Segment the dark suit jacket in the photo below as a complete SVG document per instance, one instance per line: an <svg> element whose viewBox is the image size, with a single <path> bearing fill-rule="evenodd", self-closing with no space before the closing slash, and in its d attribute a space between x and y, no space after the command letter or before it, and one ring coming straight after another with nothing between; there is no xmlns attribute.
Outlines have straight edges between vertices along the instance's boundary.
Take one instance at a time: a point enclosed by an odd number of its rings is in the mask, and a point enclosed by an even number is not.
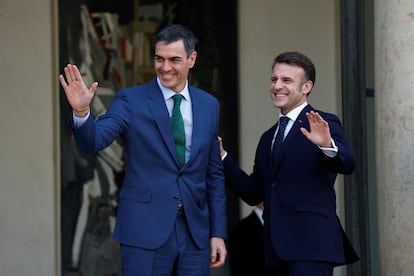
<svg viewBox="0 0 414 276"><path fill-rule="evenodd" d="M314 109L308 104L298 117L280 149L277 164L277 172L272 168L271 145L276 126L273 126L262 135L257 148L253 172L250 176L241 170L231 157L226 157L224 161L226 181L228 187L241 197L250 205L255 205L264 199L265 206L264 214L265 228L265 244L267 252L275 251L280 259L288 261L322 261L331 262L338 265L357 261L358 258L343 231L336 213L336 199L334 184L337 173L348 174L352 173L355 166L353 154L348 143L344 137L341 124L337 116L319 111L322 117L328 122L333 140L338 148L338 155L334 158L326 157L319 148L308 140L300 131L300 127L304 127L309 130L309 123L304 113ZM275 260L267 259L269 265Z"/></svg>
<svg viewBox="0 0 414 276"><path fill-rule="evenodd" d="M107 148L116 138L121 137L126 155L126 170L124 182L120 192L120 200L113 238L124 244L150 249L157 248L167 240L175 223L177 206L176 196L182 197L186 217L195 243L201 248L209 248L211 237L226 237L225 189L223 167L220 157L217 136L219 120L219 103L213 96L199 89L189 86L189 91L192 103L193 119L192 143L190 157L186 164L180 169L175 148L170 117L161 91L155 78L151 82L117 92L105 115L100 116L96 122L91 116L84 125L74 130L75 141L82 151L91 153Z"/></svg>
<svg viewBox="0 0 414 276"><path fill-rule="evenodd" d="M233 276L256 275L265 275L264 237L263 234L263 226L256 213L253 210L250 215L238 222L230 232L228 241L229 259L231 274Z"/></svg>

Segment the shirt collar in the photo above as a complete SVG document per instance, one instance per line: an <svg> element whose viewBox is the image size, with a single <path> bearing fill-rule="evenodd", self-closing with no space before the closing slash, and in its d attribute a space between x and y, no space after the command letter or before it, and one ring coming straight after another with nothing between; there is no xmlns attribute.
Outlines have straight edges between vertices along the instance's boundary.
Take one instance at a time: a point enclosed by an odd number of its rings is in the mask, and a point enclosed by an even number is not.
<svg viewBox="0 0 414 276"><path fill-rule="evenodd" d="M279 118L284 116L289 118L290 120L295 121L304 108L309 104L305 101L304 103L298 106L289 112L288 114L284 115L281 113L279 113Z"/></svg>
<svg viewBox="0 0 414 276"><path fill-rule="evenodd" d="M173 97L177 93L166 87L162 85L158 77L157 78L157 82L161 90L165 101L166 101ZM188 82L187 80L185 86L182 91L179 92L184 98L187 102L188 101L190 97L189 95Z"/></svg>

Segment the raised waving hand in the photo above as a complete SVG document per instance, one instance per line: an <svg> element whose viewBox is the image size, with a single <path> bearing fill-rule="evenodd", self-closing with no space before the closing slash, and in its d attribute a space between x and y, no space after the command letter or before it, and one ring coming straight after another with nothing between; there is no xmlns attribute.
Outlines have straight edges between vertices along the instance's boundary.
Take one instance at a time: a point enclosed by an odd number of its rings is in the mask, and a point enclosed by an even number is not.
<svg viewBox="0 0 414 276"><path fill-rule="evenodd" d="M83 117L87 115L89 111L90 107L89 107L92 100L95 92L98 86L98 82L94 82L88 89L83 80L79 70L76 65L68 64L64 69L65 77L61 73L59 76L59 80L64 90L69 103L71 106L76 117Z"/></svg>
<svg viewBox="0 0 414 276"><path fill-rule="evenodd" d="M306 114L306 115L309 121L310 127L310 132L305 129L306 128L301 128L301 132L313 143L322 147L324 147L328 148L332 147L332 143L329 126L327 122L316 112L315 111L311 111L307 113Z"/></svg>

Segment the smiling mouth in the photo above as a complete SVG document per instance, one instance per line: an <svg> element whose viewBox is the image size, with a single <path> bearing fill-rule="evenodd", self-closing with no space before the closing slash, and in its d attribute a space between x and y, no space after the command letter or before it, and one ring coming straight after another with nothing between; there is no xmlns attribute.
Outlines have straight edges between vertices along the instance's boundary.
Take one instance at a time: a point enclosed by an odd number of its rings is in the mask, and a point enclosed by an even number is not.
<svg viewBox="0 0 414 276"><path fill-rule="evenodd" d="M173 79L174 77L174 75L168 74L162 74L161 77L164 81L169 81Z"/></svg>

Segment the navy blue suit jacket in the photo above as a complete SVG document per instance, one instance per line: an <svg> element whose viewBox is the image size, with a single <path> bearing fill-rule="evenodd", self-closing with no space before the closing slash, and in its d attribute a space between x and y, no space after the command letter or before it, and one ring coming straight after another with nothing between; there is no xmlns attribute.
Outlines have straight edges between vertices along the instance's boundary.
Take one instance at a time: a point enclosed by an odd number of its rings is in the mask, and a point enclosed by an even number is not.
<svg viewBox="0 0 414 276"><path fill-rule="evenodd" d="M358 258L343 231L336 213L336 199L334 184L337 173L348 174L353 172L355 165L353 154L351 149L343 134L341 124L337 116L319 111L320 115L328 122L333 140L338 148L338 155L334 158L330 158L324 155L320 149L306 138L300 131L301 126L309 130L309 122L304 114L314 109L309 105L301 112L281 146L277 160L277 171L272 168L271 148L272 140L277 125L273 126L262 135L257 148L252 175L247 175L229 156L224 159L225 176L228 187L250 205L255 205L264 199L265 243L267 252L275 251L281 260L290 261L327 261L338 265L356 261ZM267 263L271 264L273 260L268 258Z"/></svg>
<svg viewBox="0 0 414 276"><path fill-rule="evenodd" d="M126 169L125 178L120 193L120 200L113 238L124 244L150 249L157 248L167 240L175 223L177 206L176 196L182 197L186 217L195 243L201 248L209 248L211 237L226 237L226 222L225 191L223 167L220 157L217 136L219 120L219 103L213 96L202 90L189 86L189 91L192 103L193 121L193 128L190 158L182 168L179 167L172 131L171 120L162 93L155 78L151 82L137 86L118 91L106 113L95 120L90 116L85 124L74 130L75 139L79 148L84 152L91 153L104 149L121 136L126 157Z"/></svg>

